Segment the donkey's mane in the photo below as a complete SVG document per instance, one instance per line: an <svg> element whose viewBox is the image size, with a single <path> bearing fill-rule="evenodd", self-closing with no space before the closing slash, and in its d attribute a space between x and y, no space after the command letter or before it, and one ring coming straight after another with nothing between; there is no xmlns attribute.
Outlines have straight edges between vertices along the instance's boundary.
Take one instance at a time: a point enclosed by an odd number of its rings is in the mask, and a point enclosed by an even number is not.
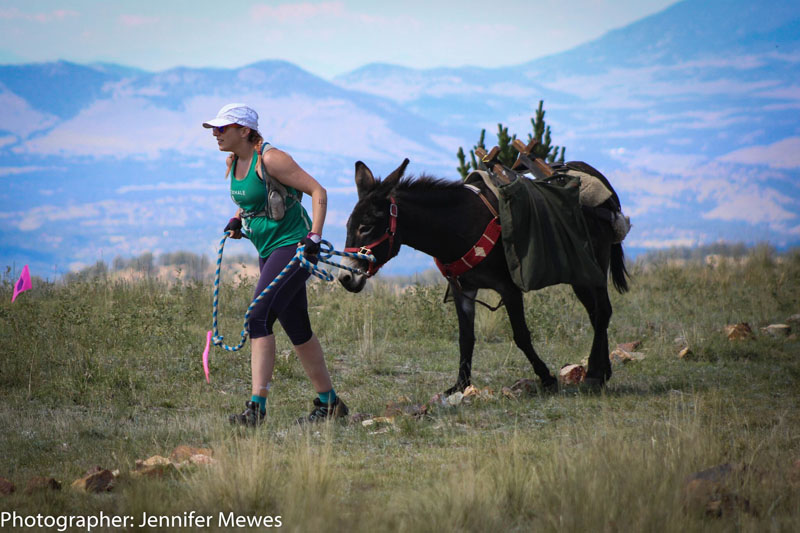
<svg viewBox="0 0 800 533"><path fill-rule="evenodd" d="M412 175L402 177L395 188L399 191L426 193L441 191L449 191L461 188L463 186L463 182L459 180L455 181L424 174L415 177ZM383 183L379 183L378 188L380 189Z"/></svg>

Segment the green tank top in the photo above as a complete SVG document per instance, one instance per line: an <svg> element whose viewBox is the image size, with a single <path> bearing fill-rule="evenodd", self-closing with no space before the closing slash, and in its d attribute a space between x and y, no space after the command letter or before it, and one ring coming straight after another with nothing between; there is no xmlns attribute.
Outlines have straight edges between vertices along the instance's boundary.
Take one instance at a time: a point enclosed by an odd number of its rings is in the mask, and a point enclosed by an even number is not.
<svg viewBox="0 0 800 533"><path fill-rule="evenodd" d="M242 221L249 229L247 235L262 258L266 258L277 248L297 243L306 236L311 229L311 221L306 211L300 202L293 201L288 203L284 219L277 221L264 216L256 216ZM264 183L258 176L254 168L257 160L255 151L249 169L244 179L239 180L234 177L237 161L234 161L231 171L231 183L230 192L232 200L244 211L257 212L264 210L266 201L266 187ZM297 197L301 196L296 189L287 186L288 191Z"/></svg>

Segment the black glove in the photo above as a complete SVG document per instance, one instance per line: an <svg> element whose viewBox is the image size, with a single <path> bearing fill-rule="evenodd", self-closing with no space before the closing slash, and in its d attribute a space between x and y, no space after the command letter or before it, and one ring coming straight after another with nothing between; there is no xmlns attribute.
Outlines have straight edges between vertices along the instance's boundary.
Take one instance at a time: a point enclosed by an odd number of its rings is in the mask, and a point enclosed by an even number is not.
<svg viewBox="0 0 800 533"><path fill-rule="evenodd" d="M235 239L241 238L241 234L242 224L239 218L234 217L230 219L224 229L224 233L233 232L231 237Z"/></svg>
<svg viewBox="0 0 800 533"><path fill-rule="evenodd" d="M312 239L312 233L310 233L300 241L300 244L305 246L304 251L304 255L308 260L315 259L320 250L320 243L316 242ZM317 236L319 239L319 235L313 234Z"/></svg>

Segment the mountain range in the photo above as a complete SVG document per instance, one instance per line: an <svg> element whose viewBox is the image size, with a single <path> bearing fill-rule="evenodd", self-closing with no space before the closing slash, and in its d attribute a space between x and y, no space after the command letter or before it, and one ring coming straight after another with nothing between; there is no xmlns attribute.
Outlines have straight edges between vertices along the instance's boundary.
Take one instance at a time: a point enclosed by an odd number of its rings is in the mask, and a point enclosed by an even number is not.
<svg viewBox="0 0 800 533"><path fill-rule="evenodd" d="M353 183L353 162L363 159L377 175L386 175L407 156L412 160L408 171L458 179L456 150L472 148L483 128L491 145L499 122L526 139L537 102L542 99L555 144L566 146L567 160L585 160L605 173L614 186L635 226L625 242L629 255L655 248L726 241L768 242L779 248L800 245L800 21L800 3L781 0L762 5L742 0L688 0L563 53L529 61L536 53L508 48L521 61L513 67L415 69L374 63L327 81L283 60L267 60L237 68L177 68L154 73L112 64L80 65L68 62L0 66L0 261L12 267L28 264L44 278L117 256L185 250L214 255L222 228L234 209L223 177L225 159L202 124L227 102L245 101L260 112L260 129L271 143L285 149L328 189L330 201L325 236L341 249L345 222L356 199ZM407 250L386 266L387 272L407 274L430 268L431 259ZM234 253L251 253L247 242L230 243Z"/></svg>

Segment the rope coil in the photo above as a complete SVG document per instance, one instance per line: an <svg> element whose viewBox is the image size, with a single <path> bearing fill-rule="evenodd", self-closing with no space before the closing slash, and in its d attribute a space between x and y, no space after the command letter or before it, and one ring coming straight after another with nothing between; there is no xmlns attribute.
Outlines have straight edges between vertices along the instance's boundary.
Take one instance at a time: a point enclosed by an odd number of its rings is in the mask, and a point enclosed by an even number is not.
<svg viewBox="0 0 800 533"><path fill-rule="evenodd" d="M276 277L249 305L244 316L244 323L239 344L234 347L224 344L224 337L218 334L218 309L220 274L224 246L229 234L225 233L220 242L217 259L213 295L212 329L213 335L211 341L215 346L219 346L228 351L238 351L243 347L249 334L249 318L252 310L261 299L281 281L293 267L297 263L318 278L329 282L334 280L334 275L317 265L323 263L361 275L365 274L362 270L353 268L331 261L334 255L365 260L372 263L376 262L375 256L361 253L343 252L335 250L330 242L325 240L321 241L317 264L311 263L304 255L305 245L299 246L295 255L292 259Z"/></svg>

